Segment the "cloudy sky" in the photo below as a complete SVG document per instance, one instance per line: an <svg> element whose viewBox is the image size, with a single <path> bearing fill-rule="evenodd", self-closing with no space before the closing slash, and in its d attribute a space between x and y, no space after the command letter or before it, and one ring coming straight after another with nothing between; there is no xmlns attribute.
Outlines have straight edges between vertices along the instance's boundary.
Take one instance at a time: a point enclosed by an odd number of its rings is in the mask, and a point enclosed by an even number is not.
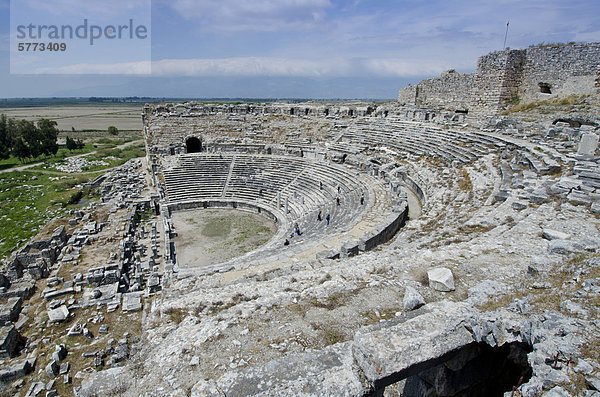
<svg viewBox="0 0 600 397"><path fill-rule="evenodd" d="M61 68L49 62L31 74L10 74L10 37L16 33L10 25L10 1L0 0L0 97L107 96L323 98L395 98L398 89L451 68L464 72L474 72L477 57L502 48L507 20L510 24L506 46L520 48L541 43L580 41L600 41L600 3L596 0L495 0L348 0L152 0L150 33L151 63L128 58L130 54L98 45L87 62L79 60ZM13 4L38 10L44 16L65 19L75 7L82 8L91 21L112 21L114 9L125 10L133 17L151 0L112 0L94 1L68 0L13 0Z"/></svg>

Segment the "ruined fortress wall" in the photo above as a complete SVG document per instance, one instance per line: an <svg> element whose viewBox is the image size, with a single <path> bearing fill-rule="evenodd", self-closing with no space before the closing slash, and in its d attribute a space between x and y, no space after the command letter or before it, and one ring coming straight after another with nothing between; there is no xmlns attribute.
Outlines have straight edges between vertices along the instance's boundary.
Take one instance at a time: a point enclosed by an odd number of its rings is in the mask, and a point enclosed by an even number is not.
<svg viewBox="0 0 600 397"><path fill-rule="evenodd" d="M424 106L431 107L442 107L454 110L459 109L466 109L467 105L468 94L474 78L472 74L462 74L452 70L443 73L438 77L421 81L418 86L412 87L408 87L400 91L398 100L402 103L413 103Z"/></svg>
<svg viewBox="0 0 600 397"><path fill-rule="evenodd" d="M410 87L400 90L398 99L400 103L442 108L448 110L467 109L470 115L495 115L506 109L509 105L518 101L525 103L543 99L593 93L600 84L600 43L572 43L563 44L535 46L520 50L505 50L490 53L479 58L476 72L472 74L443 73L440 77L424 80L414 87Z"/></svg>
<svg viewBox="0 0 600 397"><path fill-rule="evenodd" d="M600 68L600 43L574 43L572 44L539 46L528 48L523 73L523 79L519 93L521 102L529 102L556 97L563 97L572 95L592 94L596 88L594 83ZM550 93L541 93L543 84L549 88Z"/></svg>
<svg viewBox="0 0 600 397"><path fill-rule="evenodd" d="M507 105L518 98L518 89L520 85L522 77L522 72L526 54L525 50L507 50L490 53L479 58L476 72L473 84L469 93L469 102L468 109L471 114L496 114Z"/></svg>
<svg viewBox="0 0 600 397"><path fill-rule="evenodd" d="M404 88L399 91L398 100L399 103L403 105L406 104L415 104L417 100L417 86L409 86Z"/></svg>

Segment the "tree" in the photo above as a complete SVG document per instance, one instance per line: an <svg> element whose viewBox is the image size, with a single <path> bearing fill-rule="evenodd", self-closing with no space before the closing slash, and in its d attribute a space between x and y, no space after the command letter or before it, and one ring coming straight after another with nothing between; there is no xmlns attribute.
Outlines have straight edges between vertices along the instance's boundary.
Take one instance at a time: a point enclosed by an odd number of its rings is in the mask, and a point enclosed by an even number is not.
<svg viewBox="0 0 600 397"><path fill-rule="evenodd" d="M108 129L108 133L112 135L118 135L119 132L118 131L117 127L113 126L109 126Z"/></svg>
<svg viewBox="0 0 600 397"><path fill-rule="evenodd" d="M21 161L26 158L31 157L35 158L39 156L43 153L43 149L41 135L39 130L32 121L24 120L19 120L17 123L17 138L14 143L15 145L14 149L16 152L15 154Z"/></svg>
<svg viewBox="0 0 600 397"><path fill-rule="evenodd" d="M27 158L31 157L31 152L29 147L22 136L19 135L15 137L12 143L12 148L11 153L22 161Z"/></svg>
<svg viewBox="0 0 600 397"><path fill-rule="evenodd" d="M0 117L0 159L4 159L10 157L10 140L11 138L9 129L9 125L7 117L3 113Z"/></svg>
<svg viewBox="0 0 600 397"><path fill-rule="evenodd" d="M68 135L66 138L66 146L69 151L75 150L76 148L76 144L75 140L71 139Z"/></svg>
<svg viewBox="0 0 600 397"><path fill-rule="evenodd" d="M57 128L57 122L47 119L41 119L37 122L37 126L39 130L39 134L41 142L42 152L44 154L50 155L54 155L57 153L58 149L57 137L59 132Z"/></svg>
<svg viewBox="0 0 600 397"><path fill-rule="evenodd" d="M66 139L66 145L67 149L71 151L74 150L78 149L82 149L85 145L81 140L77 139L73 139L67 136Z"/></svg>

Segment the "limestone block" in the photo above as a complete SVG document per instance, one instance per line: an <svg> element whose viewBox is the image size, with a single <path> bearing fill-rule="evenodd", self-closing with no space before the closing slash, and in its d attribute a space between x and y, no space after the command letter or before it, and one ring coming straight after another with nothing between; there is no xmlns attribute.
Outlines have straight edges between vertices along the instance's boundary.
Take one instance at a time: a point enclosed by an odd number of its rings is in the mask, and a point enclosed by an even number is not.
<svg viewBox="0 0 600 397"><path fill-rule="evenodd" d="M556 239L562 240L566 240L570 238L569 234L554 230L545 228L542 232L542 237L548 240L558 240Z"/></svg>
<svg viewBox="0 0 600 397"><path fill-rule="evenodd" d="M69 311L66 305L61 305L61 306L55 309L51 310L48 311L48 316L50 321L53 322L58 322L63 321L68 317L69 313Z"/></svg>
<svg viewBox="0 0 600 397"><path fill-rule="evenodd" d="M262 366L229 372L216 381L219 387L225 395L284 396L336 396L363 395L368 391L353 365L353 358L351 342L332 345L320 351L312 351L274 360Z"/></svg>
<svg viewBox="0 0 600 397"><path fill-rule="evenodd" d="M599 139L598 135L591 133L587 133L582 135L580 140L577 154L583 156L593 156L597 148Z"/></svg>
<svg viewBox="0 0 600 397"><path fill-rule="evenodd" d="M555 254L566 255L570 253L570 252L574 252L578 251L573 242L566 240L551 240L548 246L548 252Z"/></svg>
<svg viewBox="0 0 600 397"><path fill-rule="evenodd" d="M54 360L52 361L46 365L45 370L48 377L52 378L58 375L60 368L58 364Z"/></svg>
<svg viewBox="0 0 600 397"><path fill-rule="evenodd" d="M401 317L399 321L384 323L361 330L355 335L353 348L354 356L368 381L372 383L392 375L396 378L400 379L417 374L424 362L432 363L441 358L445 353L454 351L473 342L473 337L462 321L472 315L472 310L470 306L464 303L442 301L427 305L408 315Z"/></svg>
<svg viewBox="0 0 600 397"><path fill-rule="evenodd" d="M446 268L435 268L427 271L429 282L429 286L434 289L443 292L447 292L455 290L453 275L450 269Z"/></svg>
<svg viewBox="0 0 600 397"><path fill-rule="evenodd" d="M0 358L6 358L14 356L17 350L17 344L20 336L16 329L13 325L9 325L0 328Z"/></svg>
<svg viewBox="0 0 600 397"><path fill-rule="evenodd" d="M415 289L409 286L407 286L405 290L403 301L403 306L404 310L409 311L416 309L422 306L426 303L424 299L419 292Z"/></svg>
<svg viewBox="0 0 600 397"><path fill-rule="evenodd" d="M141 310L142 307L141 296L139 292L131 292L133 293L128 293L123 295L123 303L122 310L125 311L134 311Z"/></svg>

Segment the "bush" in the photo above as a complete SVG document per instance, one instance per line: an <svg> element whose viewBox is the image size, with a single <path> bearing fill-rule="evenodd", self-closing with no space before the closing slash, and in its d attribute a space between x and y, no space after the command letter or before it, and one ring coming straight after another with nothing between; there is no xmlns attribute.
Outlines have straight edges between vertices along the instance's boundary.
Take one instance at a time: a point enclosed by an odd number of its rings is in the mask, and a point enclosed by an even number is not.
<svg viewBox="0 0 600 397"><path fill-rule="evenodd" d="M116 136L119 133L117 127L113 126L109 126L107 130L109 134L114 135Z"/></svg>

